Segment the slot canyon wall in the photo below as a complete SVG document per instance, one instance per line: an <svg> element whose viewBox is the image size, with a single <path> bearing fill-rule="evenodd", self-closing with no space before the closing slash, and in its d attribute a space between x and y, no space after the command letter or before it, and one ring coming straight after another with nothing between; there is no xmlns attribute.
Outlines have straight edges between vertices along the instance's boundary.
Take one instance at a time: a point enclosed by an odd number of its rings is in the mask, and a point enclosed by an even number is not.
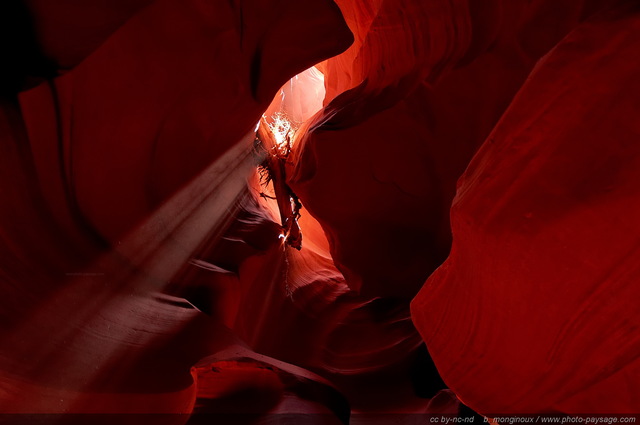
<svg viewBox="0 0 640 425"><path fill-rule="evenodd" d="M640 4L631 0L363 0L58 0L5 0L0 7L0 241L0 418L11 421L81 421L90 413L109 423L155 423L271 423L288 414L299 423L399 423L432 414L458 415L640 413L640 252L640 142ZM256 168L266 155L254 145L256 126L264 112L286 114L298 126L285 167L287 184L301 200L302 250L285 245L278 210Z"/></svg>

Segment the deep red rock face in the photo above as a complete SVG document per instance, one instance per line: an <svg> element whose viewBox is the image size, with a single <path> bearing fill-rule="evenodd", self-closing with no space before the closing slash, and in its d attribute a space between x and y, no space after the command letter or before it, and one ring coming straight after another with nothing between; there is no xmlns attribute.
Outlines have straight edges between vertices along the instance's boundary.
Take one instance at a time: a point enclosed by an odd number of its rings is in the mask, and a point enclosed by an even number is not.
<svg viewBox="0 0 640 425"><path fill-rule="evenodd" d="M487 412L637 412L640 402L637 386L639 373L637 300L638 296L636 211L640 204L635 184L638 165L638 121L630 118L638 109L637 65L627 60L638 48L639 17L628 6L605 13L575 29L540 62L462 176L451 211L453 247L449 258L429 279L412 305L413 316L445 380L469 405ZM499 374L518 379L498 379Z"/></svg>
<svg viewBox="0 0 640 425"><path fill-rule="evenodd" d="M391 414L410 414L392 420L427 420L417 414L458 415L462 402L483 415L534 413L632 413L640 411L637 281L638 149L640 10L634 1L602 0L550 1L382 0L219 0L65 1L13 0L3 3L0 53L7 60L0 76L0 323L0 410L9 420L31 420L26 414L65 414L50 420L77 421L73 413L151 413L144 421L181 424L215 420L276 420L280 414L294 414L299 421L376 423ZM302 250L286 247L277 204L255 169L268 153L254 147L255 127L263 114L283 113L298 128L285 164L286 184L302 200ZM101 418L116 423L138 420L122 416Z"/></svg>
<svg viewBox="0 0 640 425"><path fill-rule="evenodd" d="M332 242L333 257L350 284L366 295L411 298L432 271L447 257L451 241L448 219L457 179L498 120L538 59L576 24L581 10L580 5L564 5L549 16L538 10L543 4L520 5L492 2L476 11L465 2L407 2L402 10L388 1L369 18L370 10L362 10L346 2L345 13L356 33L356 44L344 54L326 62L329 94L351 89L329 104L325 113L317 118L302 144L300 158L290 182L312 213L319 219ZM335 77L338 87L333 86L333 75L353 77L349 82ZM363 44L355 52L359 40ZM354 82L364 81L358 88ZM547 26L555 29L550 35Z"/></svg>

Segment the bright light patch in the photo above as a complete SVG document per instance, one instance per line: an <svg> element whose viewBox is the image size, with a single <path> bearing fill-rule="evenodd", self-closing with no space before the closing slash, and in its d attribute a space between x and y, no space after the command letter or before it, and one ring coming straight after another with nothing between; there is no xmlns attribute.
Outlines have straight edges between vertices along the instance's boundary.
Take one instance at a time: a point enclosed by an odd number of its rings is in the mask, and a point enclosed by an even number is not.
<svg viewBox="0 0 640 425"><path fill-rule="evenodd" d="M290 152L296 129L295 128L283 113L278 112L271 116L272 122L268 124L270 130L274 137L276 144L275 148L277 149L279 154L286 156Z"/></svg>

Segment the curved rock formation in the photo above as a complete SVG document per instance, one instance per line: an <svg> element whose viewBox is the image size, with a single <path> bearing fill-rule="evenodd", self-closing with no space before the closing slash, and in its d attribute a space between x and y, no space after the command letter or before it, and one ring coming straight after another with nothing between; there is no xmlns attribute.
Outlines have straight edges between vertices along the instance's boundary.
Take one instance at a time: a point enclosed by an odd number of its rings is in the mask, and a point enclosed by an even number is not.
<svg viewBox="0 0 640 425"><path fill-rule="evenodd" d="M51 421L82 421L76 414L148 414L148 423L271 423L292 414L296 423L371 423L424 421L428 414L455 416L472 409L483 415L526 414L635 413L640 409L636 233L639 87L640 9L632 0L519 1L421 0L201 0L79 1L8 0L1 5L0 52L6 63L0 74L0 288L0 419L30 421L28 414L53 414ZM277 113L289 120L296 136L277 178L296 194L278 201L257 170L269 153L254 146L256 125L264 114L265 124ZM287 248L281 215L290 197L303 201L299 224L304 237L300 251ZM101 421L136 423L137 416L106 416Z"/></svg>

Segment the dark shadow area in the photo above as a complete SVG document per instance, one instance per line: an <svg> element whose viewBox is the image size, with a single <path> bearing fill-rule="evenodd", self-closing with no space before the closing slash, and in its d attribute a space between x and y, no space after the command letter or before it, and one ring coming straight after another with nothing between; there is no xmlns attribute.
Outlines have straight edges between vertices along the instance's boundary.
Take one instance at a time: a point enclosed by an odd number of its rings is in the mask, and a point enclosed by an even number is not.
<svg viewBox="0 0 640 425"><path fill-rule="evenodd" d="M36 39L36 35L31 14L26 5L20 0L3 0L0 5L0 98L11 98L18 92L34 85L43 78L49 78L55 75L55 66L53 62L44 56Z"/></svg>

